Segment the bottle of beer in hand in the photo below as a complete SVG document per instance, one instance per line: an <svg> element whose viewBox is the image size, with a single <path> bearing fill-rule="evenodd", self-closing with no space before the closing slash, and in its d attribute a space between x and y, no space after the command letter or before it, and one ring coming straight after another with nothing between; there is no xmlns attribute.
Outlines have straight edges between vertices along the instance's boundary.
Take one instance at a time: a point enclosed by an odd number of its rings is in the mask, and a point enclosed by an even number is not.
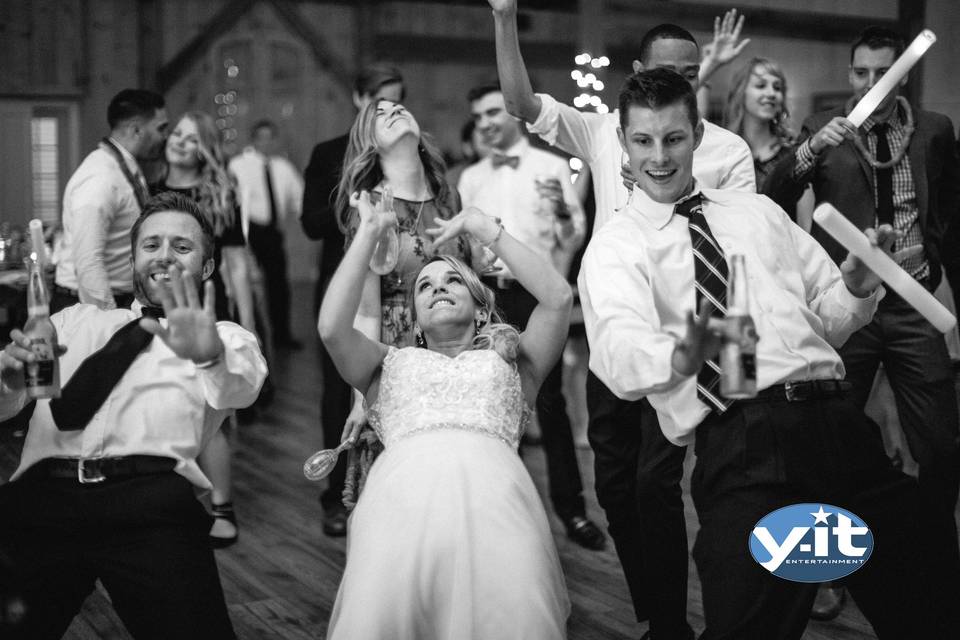
<svg viewBox="0 0 960 640"><path fill-rule="evenodd" d="M731 258L728 285L726 323L720 354L721 377L720 392L722 396L732 399L751 398L757 396L756 357L756 344L758 340L754 321L749 312L749 299L744 255L735 253Z"/></svg>
<svg viewBox="0 0 960 640"><path fill-rule="evenodd" d="M44 245L40 220L32 220L30 224L31 236L33 240L33 253L25 260L28 270L28 281L27 298L28 318L22 331L30 341L32 350L37 359L25 365L25 382L27 395L32 398L56 398L60 396L60 383L57 334L54 326L50 319L49 299L45 282L43 270Z"/></svg>

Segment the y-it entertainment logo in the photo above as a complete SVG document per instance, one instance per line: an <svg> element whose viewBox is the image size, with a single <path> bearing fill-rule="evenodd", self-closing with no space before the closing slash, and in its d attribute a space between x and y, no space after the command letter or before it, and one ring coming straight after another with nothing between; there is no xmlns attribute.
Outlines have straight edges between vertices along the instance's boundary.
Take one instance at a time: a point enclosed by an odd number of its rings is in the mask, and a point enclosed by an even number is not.
<svg viewBox="0 0 960 640"><path fill-rule="evenodd" d="M756 561L775 576L797 582L820 582L838 579L859 569L870 557L874 544L873 534L863 520L848 510L829 504L804 503L781 508L762 518L753 529L749 542L750 551Z"/></svg>

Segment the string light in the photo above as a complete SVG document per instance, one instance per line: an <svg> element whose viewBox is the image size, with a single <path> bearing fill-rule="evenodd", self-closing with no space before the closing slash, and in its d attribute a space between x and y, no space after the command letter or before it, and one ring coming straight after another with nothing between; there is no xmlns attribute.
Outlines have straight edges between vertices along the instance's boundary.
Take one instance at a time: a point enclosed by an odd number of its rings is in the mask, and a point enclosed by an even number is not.
<svg viewBox="0 0 960 640"><path fill-rule="evenodd" d="M610 112L609 107L603 102L603 98L598 94L604 90L605 84L600 77L611 63L606 55L595 57L588 52L582 52L574 57L576 67L570 71L570 77L581 91L573 100L573 105L580 110L590 108L598 114L606 114ZM572 174L572 179L576 180L577 174L583 169L583 162L577 158L570 158L569 163Z"/></svg>

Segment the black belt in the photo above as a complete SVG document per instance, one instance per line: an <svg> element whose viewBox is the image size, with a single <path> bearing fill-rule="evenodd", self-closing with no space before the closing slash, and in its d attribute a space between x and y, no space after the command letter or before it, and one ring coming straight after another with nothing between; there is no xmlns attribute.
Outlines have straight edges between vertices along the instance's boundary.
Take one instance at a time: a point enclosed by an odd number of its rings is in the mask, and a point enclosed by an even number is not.
<svg viewBox="0 0 960 640"><path fill-rule="evenodd" d="M843 395L852 389L852 384L846 381L836 380L816 380L810 381L789 382L772 386L761 391L753 398L740 400L736 402L773 402L777 401L802 402L818 398Z"/></svg>
<svg viewBox="0 0 960 640"><path fill-rule="evenodd" d="M110 479L165 473L173 470L177 463L173 458L147 455L130 455L132 456L81 459L75 458L44 458L29 468L24 475L34 477L73 479L83 484L100 482Z"/></svg>

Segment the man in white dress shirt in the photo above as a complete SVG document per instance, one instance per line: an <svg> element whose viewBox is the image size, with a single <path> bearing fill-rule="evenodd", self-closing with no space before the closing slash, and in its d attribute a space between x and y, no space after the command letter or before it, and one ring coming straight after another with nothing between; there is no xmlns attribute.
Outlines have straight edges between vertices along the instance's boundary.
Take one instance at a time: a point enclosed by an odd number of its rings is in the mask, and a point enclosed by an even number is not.
<svg viewBox="0 0 960 640"><path fill-rule="evenodd" d="M637 184L628 207L595 235L585 254L579 284L591 354L591 369L618 396L628 401L646 397L656 411L664 436L680 446L696 440L697 464L690 487L701 525L693 551L702 583L707 638L801 638L817 586L774 577L751 557L747 544L756 523L768 513L793 503L824 502L850 509L868 522L878 544L868 562L845 580L879 637L946 637L919 576L925 560L913 536L921 535L916 482L891 467L876 427L849 399L843 364L835 349L871 318L883 293L878 277L851 255L838 268L819 244L789 220L784 211L762 195L700 187L692 171L693 152L703 135L694 93L678 74L659 69L632 75L620 93L621 142ZM731 254L745 255L750 289L749 311L757 323L757 398L734 402L711 400L710 393L719 376L709 364L720 350L720 336L711 316L722 317L725 292L714 296L702 259L712 251L722 272ZM872 242L888 250L898 235L888 226L866 231ZM652 638L675 637L652 629Z"/></svg>
<svg viewBox="0 0 960 640"><path fill-rule="evenodd" d="M131 258L129 232L148 197L147 183L137 161L157 159L163 151L168 127L168 120L162 96L148 90L126 89L117 94L109 103L107 117L111 132L83 161L68 181L64 192L62 221L63 233L52 304L54 312L79 301L107 309L128 307L133 299L133 276L130 266Z"/></svg>
<svg viewBox="0 0 960 640"><path fill-rule="evenodd" d="M290 161L277 153L277 125L269 120L260 120L251 129L251 146L230 161L229 168L236 176L239 188L242 217L249 245L263 272L269 300L269 312L272 328L274 345L283 348L299 348L300 344L292 336L290 324L290 294L283 229L286 220L300 215L304 186L302 177Z"/></svg>
<svg viewBox="0 0 960 640"><path fill-rule="evenodd" d="M507 113L501 89L494 84L473 88L468 95L472 116L484 144L491 148L491 154L463 171L457 186L464 206L473 206L499 218L512 235L551 261L560 274L567 276L573 255L582 244L585 233L585 216L571 184L569 167L562 157L530 146L519 120ZM562 363L558 362L541 387L536 407L546 455L551 501L571 538L584 547L597 550L604 548L605 537L598 527L587 518L582 485L571 427L562 390ZM498 275L484 278L486 283L497 291L498 302L508 322L524 329L536 304L535 298L517 282L500 262Z"/></svg>
<svg viewBox="0 0 960 640"><path fill-rule="evenodd" d="M654 413L646 401L630 402L618 398L590 371L586 391L590 420L588 436L595 454L596 492L607 517L639 622L650 620L654 639L693 637L686 620L687 546L680 486L686 450L663 439ZM529 124L528 128L548 142L584 160L591 168L596 205L594 235L626 205L630 194L620 173L626 158L618 140L619 114L615 111L609 114L585 113L532 90L519 48L515 0L489 0L494 15L498 71L509 111ZM702 120L703 137L693 157L693 173L703 187L755 192L755 174L750 148L739 136ZM661 25L650 30L639 43L639 57L633 63L634 71L664 67L680 73L696 91L702 80L699 46L688 31L674 25Z"/></svg>
<svg viewBox="0 0 960 640"><path fill-rule="evenodd" d="M195 457L233 409L249 405L256 397L266 375L266 365L255 336L232 322L215 322L211 276L214 269L212 233L196 204L180 195L169 193L150 199L131 231L137 301L128 309L104 310L80 303L51 316L61 342L68 349L59 360L64 387L58 400L37 400L17 471L0 489L0 553L14 561L13 579L26 607L25 618L5 638L61 638L98 578L109 593L115 610L135 638L234 638L208 534L212 520L194 494L212 488ZM33 357L26 337L18 329L0 356L0 417L8 417L27 404L23 368Z"/></svg>

